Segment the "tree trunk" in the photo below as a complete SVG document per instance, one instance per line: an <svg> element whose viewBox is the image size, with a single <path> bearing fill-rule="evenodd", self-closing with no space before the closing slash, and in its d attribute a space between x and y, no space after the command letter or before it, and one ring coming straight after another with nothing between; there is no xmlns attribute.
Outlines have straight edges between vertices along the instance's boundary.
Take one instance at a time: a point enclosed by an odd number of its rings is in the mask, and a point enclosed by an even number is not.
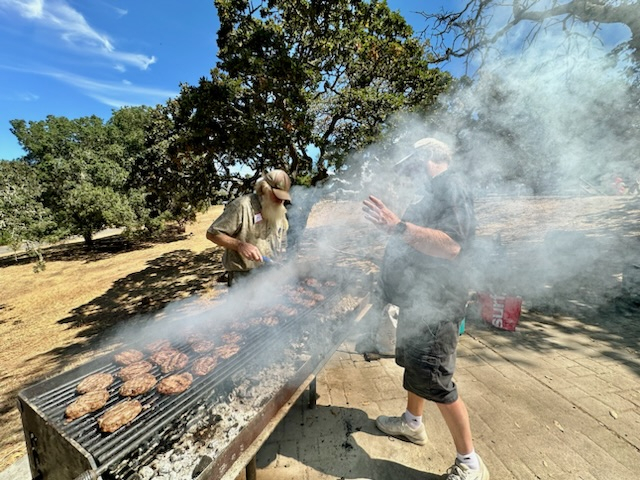
<svg viewBox="0 0 640 480"><path fill-rule="evenodd" d="M89 248L93 248L94 244L92 232L85 232L83 235L85 246Z"/></svg>

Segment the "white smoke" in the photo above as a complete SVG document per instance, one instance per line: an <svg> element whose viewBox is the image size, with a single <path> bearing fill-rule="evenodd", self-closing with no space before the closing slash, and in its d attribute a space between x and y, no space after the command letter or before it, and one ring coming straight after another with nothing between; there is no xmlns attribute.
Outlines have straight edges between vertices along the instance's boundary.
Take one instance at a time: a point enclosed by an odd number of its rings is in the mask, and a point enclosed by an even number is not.
<svg viewBox="0 0 640 480"><path fill-rule="evenodd" d="M473 280L477 288L524 296L531 302L541 295L589 295L595 303L610 301L629 255L623 232L610 228L612 216L593 217L589 223L570 207L547 210L541 217L536 210L540 196L573 197L601 194L611 198L615 177L621 177L629 186L640 174L636 157L640 150L639 111L631 80L624 69L629 66L611 55L611 48L630 36L628 30L619 26L603 26L599 32L603 41L593 37L587 26L576 25L571 38L567 37L560 26L540 30L534 42L524 47L531 24L515 29L489 53L471 86L441 97L442 107L437 118L419 120L414 117L395 118L397 129L384 143L373 145L353 159L349 173L351 190L361 190L361 196L351 194L348 199L361 201L370 193L380 198L399 215L421 189L394 173L392 165L406 154L414 140L427 136L443 139L458 150L454 165L472 184L479 205L487 195L520 198L501 220L503 227L492 225L491 231L513 236L513 225L536 212L535 222L526 222L524 229L533 227L535 232L519 232L518 245L501 245L489 238L477 242L479 261ZM371 226L372 235L357 238L364 251L367 244L372 251L384 241ZM505 19L497 15L495 29L502 28ZM481 222L479 232L489 230Z"/></svg>
<svg viewBox="0 0 640 480"><path fill-rule="evenodd" d="M578 185L580 178L599 182L599 177L607 173L612 175L629 161L628 155L637 147L635 136L626 137L612 127L616 125L633 124L632 118L620 118L628 115L630 102L628 82L620 70L613 68L605 52L574 55L561 54L556 47L558 38L538 39L534 46L516 54L492 56L480 72L472 88L465 91L456 100L468 117L474 120L468 129L462 128L460 133L466 141L467 163L472 164L480 179L487 184L488 177L504 177L527 184L539 193L568 194L561 189Z"/></svg>
<svg viewBox="0 0 640 480"><path fill-rule="evenodd" d="M356 154L338 171L323 184L309 188L298 186L292 188L293 203L289 209L292 239L308 258L315 258L317 273L322 274L333 267L332 261L339 257L379 262L387 237L361 218L361 202L369 195L376 195L401 217L408 204L420 196L422 186L415 178L398 175L392 166L411 151L411 145L418 139L429 136L441 139L456 149L454 168L466 175L479 201L488 194L519 196L536 194L570 196L581 195L582 180L605 187L609 178L627 168L629 155L638 151L638 122L630 108L629 83L622 70L608 55L607 47L616 42L614 35L625 35L622 29L610 28L604 47L585 36L574 36L569 43L561 30L542 30L533 44L522 48L526 30L514 30L486 59L471 86L441 98L443 114L427 120L408 115L392 119L395 129L384 141ZM516 253L530 262L524 275L521 266L491 264L501 252L500 246L490 242L482 246L484 263L479 267L480 275L474 279L477 286L526 296L540 293L547 281L571 281L588 266L598 265L605 252L616 248L615 240L599 238L597 246L584 235L555 235L552 230L563 223L556 218L547 218L540 227L544 248ZM231 291L226 300L228 313L219 317L237 318L245 313L237 305L247 306L248 299L267 302L276 295L272 288L299 274L295 268L282 270L258 289ZM336 217L326 225L309 228L309 220L314 208L325 202L335 202ZM352 215L345 224L337 215L346 204ZM529 215L525 201L517 214ZM626 124L634 127L626 131L616 128ZM549 214L560 217L569 213L560 211ZM503 220L506 230L511 219L506 216Z"/></svg>

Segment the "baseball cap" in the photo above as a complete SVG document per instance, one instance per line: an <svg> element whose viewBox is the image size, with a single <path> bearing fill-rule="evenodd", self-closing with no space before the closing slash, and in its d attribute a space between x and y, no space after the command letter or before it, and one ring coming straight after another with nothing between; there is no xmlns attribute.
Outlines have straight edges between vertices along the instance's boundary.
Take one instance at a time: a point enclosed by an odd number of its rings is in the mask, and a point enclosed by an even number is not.
<svg viewBox="0 0 640 480"><path fill-rule="evenodd" d="M434 157L450 161L452 154L450 148L444 143L436 139L430 137L426 137L416 141L413 145L414 151L401 159L394 165L394 169L404 169L411 165L416 165ZM425 157L426 153L429 155Z"/></svg>
<svg viewBox="0 0 640 480"><path fill-rule="evenodd" d="M274 194L278 199L291 201L291 197L289 192L291 185L291 181L287 173L282 170L277 169L271 171L264 176L264 179L271 188Z"/></svg>
<svg viewBox="0 0 640 480"><path fill-rule="evenodd" d="M443 142L434 138L426 137L415 142L414 147L418 153L424 152L429 154L428 158L431 159L450 162L452 156L452 152L449 146Z"/></svg>

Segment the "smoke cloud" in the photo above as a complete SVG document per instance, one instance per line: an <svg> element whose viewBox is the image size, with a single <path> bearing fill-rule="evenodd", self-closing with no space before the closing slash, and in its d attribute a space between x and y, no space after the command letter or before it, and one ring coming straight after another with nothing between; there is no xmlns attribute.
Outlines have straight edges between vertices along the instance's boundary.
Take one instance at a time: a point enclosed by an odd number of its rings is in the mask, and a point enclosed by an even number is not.
<svg viewBox="0 0 640 480"><path fill-rule="evenodd" d="M491 51L471 85L441 98L442 108L437 118L420 121L413 117L393 119L398 131L391 135L394 145L375 145L352 159L347 176L338 173L332 183L331 199L363 200L369 193L378 197L399 214L420 194L420 183L397 175L392 166L409 151L413 141L426 136L437 137L456 148L455 168L464 175L474 190L479 218L479 227L470 279L474 289L522 296L528 306L558 300L587 301L593 306L602 305L619 294L629 263L637 262L637 243L631 239L622 197L614 197L621 179L629 188L640 176L637 166L637 153L640 149L640 107L625 65L616 61L609 51L629 33L620 27L603 27L603 43L590 36L586 28L569 39L559 28L540 31L534 43L522 49L528 26L515 30ZM385 239L371 226L358 233L358 247L352 253L377 252ZM339 242L334 232L327 242ZM350 226L343 239L354 232ZM583 199L580 205L570 199ZM548 206L540 208L546 198ZM495 208L501 198L501 209Z"/></svg>
<svg viewBox="0 0 640 480"><path fill-rule="evenodd" d="M637 110L631 108L630 85L622 72L612 67L604 52L598 57L562 54L553 48L553 38L537 43L517 56L502 56L492 59L479 75L473 87L456 98L465 115L472 120L467 128L462 127L459 134L463 139L466 161L473 166L479 181L487 189L505 187L491 184L492 177L525 184L533 194L572 194L577 192L581 180L601 186L605 175L630 175L629 165L638 146L629 126L637 123Z"/></svg>
<svg viewBox="0 0 640 480"><path fill-rule="evenodd" d="M399 215L424 192L418 177L399 176L393 165L410 152L413 142L428 135L446 142L456 151L453 167L466 177L476 197L479 227L470 279L474 289L522 296L530 306L541 298L573 295L587 285L594 302L605 302L618 286L627 255L617 255L612 262L611 252L627 251L628 243L611 227L611 217L585 218L582 212L564 208L562 202L539 213L539 199L551 196L564 199L611 194L612 182L619 175L630 184L640 173L632 170L640 145L638 105L623 67L613 62L606 48L583 36L567 41L563 33L550 29L540 33L533 44L521 49L524 32L515 32L491 52L470 86L442 97L439 117L426 120L407 115L390 121L397 126L384 143L374 145L354 156L324 184L312 188L292 187L293 204L288 208L291 262L255 289L229 292L222 318L244 316L247 306L277 298L277 286L301 274L294 262L305 261L305 274L321 276L342 274L341 266L357 264L359 269L379 268L387 237L363 219L360 203L369 195L377 196ZM314 214L325 211L325 218L320 222ZM502 208L496 210L496 199L501 199ZM513 225L526 219L521 228ZM188 308L202 308L196 302Z"/></svg>

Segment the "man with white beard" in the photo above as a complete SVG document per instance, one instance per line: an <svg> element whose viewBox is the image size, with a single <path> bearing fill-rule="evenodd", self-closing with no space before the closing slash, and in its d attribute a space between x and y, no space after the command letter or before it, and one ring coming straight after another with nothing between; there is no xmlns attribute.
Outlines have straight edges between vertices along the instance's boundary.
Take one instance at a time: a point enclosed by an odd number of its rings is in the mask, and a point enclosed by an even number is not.
<svg viewBox="0 0 640 480"><path fill-rule="evenodd" d="M284 202L291 201L290 190L292 181L284 170L272 170L257 181L254 193L239 197L228 204L221 215L211 224L206 233L207 239L225 248L223 264L228 274L228 285L230 286L251 273L253 269L281 256L286 248L286 234L288 227Z"/></svg>

